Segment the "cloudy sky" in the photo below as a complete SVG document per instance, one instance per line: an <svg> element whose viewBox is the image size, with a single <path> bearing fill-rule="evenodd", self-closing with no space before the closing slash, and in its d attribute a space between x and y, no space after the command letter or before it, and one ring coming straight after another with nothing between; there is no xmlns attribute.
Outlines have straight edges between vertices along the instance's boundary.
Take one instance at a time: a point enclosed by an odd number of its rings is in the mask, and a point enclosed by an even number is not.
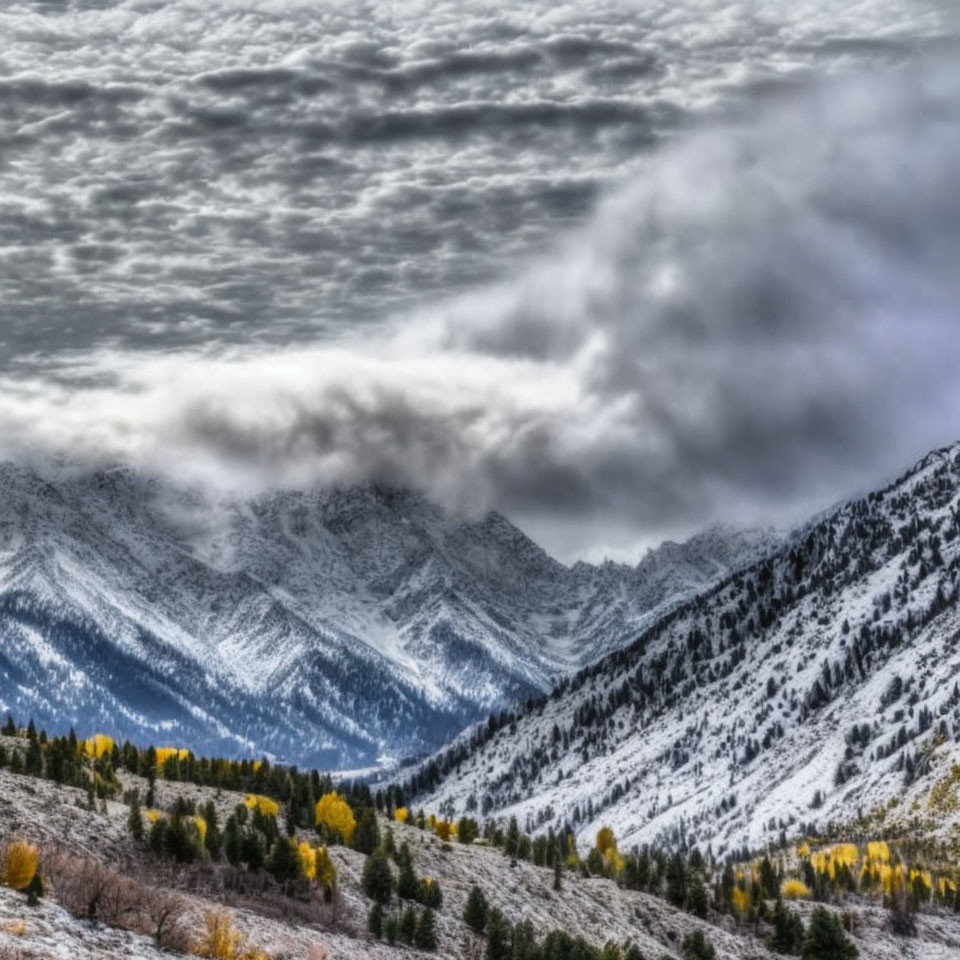
<svg viewBox="0 0 960 960"><path fill-rule="evenodd" d="M125 460L186 479L251 488L379 480L413 486L455 506L500 508L561 557L635 556L645 545L714 521L783 522L886 479L931 447L960 438L960 13L954 0L584 0L577 4L185 0L30 0L0 9L0 455L97 463Z"/></svg>

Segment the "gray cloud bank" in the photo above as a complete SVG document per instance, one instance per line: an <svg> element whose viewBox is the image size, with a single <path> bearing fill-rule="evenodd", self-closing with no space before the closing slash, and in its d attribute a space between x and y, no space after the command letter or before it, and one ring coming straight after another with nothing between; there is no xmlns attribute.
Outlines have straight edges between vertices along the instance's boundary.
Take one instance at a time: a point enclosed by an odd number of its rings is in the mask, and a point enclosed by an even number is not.
<svg viewBox="0 0 960 960"><path fill-rule="evenodd" d="M869 78L823 83L679 140L651 157L636 183L606 199L591 222L515 279L416 314L390 338L227 359L166 356L92 361L91 375L104 385L53 390L49 383L7 380L0 399L7 440L51 450L73 448L202 478L241 484L343 482L372 478L417 487L455 504L494 504L522 521L567 557L599 544L616 547L718 518L770 519L872 481L959 432L960 286L960 68L950 56Z"/></svg>
<svg viewBox="0 0 960 960"><path fill-rule="evenodd" d="M2 14L20 38L2 56L25 60L0 83L0 124L19 161L1 170L5 365L0 365L0 454L65 455L86 462L125 460L184 479L243 487L379 480L411 486L457 506L497 506L563 557L623 550L715 520L778 520L870 484L960 433L960 279L960 69L944 3L876 1L845 8L809 3L724 4L705 17L702 4L580 5L576 8L410 5L403 17L361 20L345 6L241 6L205 5L189 45L175 42L188 7L129 3L61 21L15 8ZM709 106L713 121L664 135ZM543 253L558 221L569 230ZM823 79L856 66L859 77ZM371 336L371 317L392 319Z"/></svg>

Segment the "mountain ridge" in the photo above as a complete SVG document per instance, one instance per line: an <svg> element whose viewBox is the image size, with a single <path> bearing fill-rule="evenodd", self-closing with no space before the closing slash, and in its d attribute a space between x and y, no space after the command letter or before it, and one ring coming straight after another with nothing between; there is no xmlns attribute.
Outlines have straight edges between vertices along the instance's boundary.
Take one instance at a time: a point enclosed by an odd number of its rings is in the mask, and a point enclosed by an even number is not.
<svg viewBox="0 0 960 960"><path fill-rule="evenodd" d="M672 846L711 845L715 853L780 841L803 824L908 801L924 814L933 785L960 755L960 611L960 443L931 452L887 487L829 510L796 530L778 550L667 613L634 641L560 683L551 696L468 731L414 772L408 783L418 802L453 814L471 808L499 818L516 816L528 831L571 824L584 841L602 824L611 824L627 843L648 842ZM934 833L945 831L956 818L929 824Z"/></svg>
<svg viewBox="0 0 960 960"><path fill-rule="evenodd" d="M487 712L548 691L555 680L633 637L640 625L683 596L698 591L738 558L745 562L774 543L773 534L713 530L685 547L672 545L659 563L645 558L650 576L625 565L565 567L499 514L454 515L414 493L371 484L339 490L278 491L247 498L216 497L198 488L180 488L125 467L47 477L10 463L0 465L0 627L9 652L0 659L0 673L12 694L3 707L54 724L99 725L130 738L168 737L229 755L252 752L323 766L367 766L383 756L429 751Z"/></svg>

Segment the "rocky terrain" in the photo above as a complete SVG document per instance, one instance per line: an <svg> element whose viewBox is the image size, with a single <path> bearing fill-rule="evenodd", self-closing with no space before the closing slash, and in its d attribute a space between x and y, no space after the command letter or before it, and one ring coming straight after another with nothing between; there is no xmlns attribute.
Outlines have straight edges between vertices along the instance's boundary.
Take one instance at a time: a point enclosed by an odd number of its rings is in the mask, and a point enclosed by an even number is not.
<svg viewBox="0 0 960 960"><path fill-rule="evenodd" d="M722 960L766 960L775 956L749 926L739 926L729 916L714 923L701 921L648 894L623 889L608 879L566 876L561 892L553 889L553 872L508 859L498 849L442 843L433 833L393 822L396 842L408 841L418 873L437 879L445 900L438 914L439 945L433 954L371 940L364 927L369 903L360 886L365 856L345 847L330 848L339 874L341 897L335 920L327 909L316 910L273 896L256 897L216 892L205 869L176 868L156 860L126 832L127 806L110 800L104 809L88 810L83 792L0 770L0 843L14 836L30 838L46 851L71 852L96 859L130 876L180 892L189 904L182 921L190 930L201 930L203 914L213 909L228 909L238 928L274 960L352 960L409 956L437 956L473 960L481 955L480 943L461 920L469 888L476 883L511 920L529 919L540 934L558 927L577 932L598 946L608 941L637 944L644 956L658 960L679 960L683 938L693 929L703 929ZM52 894L36 908L26 907L24 896L0 886L0 957L45 960L49 958L170 958L171 953L157 951L149 938L77 919L55 904ZM960 957L960 922L954 914L932 908L920 915L917 937L906 940L894 936L887 927L886 912L875 903L852 901L842 905L864 960L943 960ZM157 782L159 806L169 805L177 795L188 795L199 801L213 797L225 812L243 796L190 785ZM146 781L124 775L124 784L146 788ZM55 893L57 875L47 876L47 886ZM808 916L813 904L799 903L798 909Z"/></svg>

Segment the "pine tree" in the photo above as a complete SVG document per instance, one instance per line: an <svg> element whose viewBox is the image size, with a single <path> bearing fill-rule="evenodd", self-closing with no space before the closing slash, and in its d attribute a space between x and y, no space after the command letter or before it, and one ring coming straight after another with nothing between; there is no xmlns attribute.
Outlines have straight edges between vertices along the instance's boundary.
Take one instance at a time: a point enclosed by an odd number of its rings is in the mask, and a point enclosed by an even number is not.
<svg viewBox="0 0 960 960"><path fill-rule="evenodd" d="M364 867L362 879L364 891L369 898L382 905L388 904L392 896L393 879L388 860L382 853L376 852L368 857Z"/></svg>
<svg viewBox="0 0 960 960"><path fill-rule="evenodd" d="M423 909L418 920L414 937L414 945L419 949L430 951L436 950L437 944L436 924L434 911L428 906Z"/></svg>
<svg viewBox="0 0 960 960"><path fill-rule="evenodd" d="M687 960L716 960L716 950L701 930L696 930L685 937L682 943L683 957Z"/></svg>
<svg viewBox="0 0 960 960"><path fill-rule="evenodd" d="M772 923L774 931L768 942L770 949L781 954L794 955L799 953L804 936L803 922L799 915L785 906L782 900L778 898L775 905L772 918Z"/></svg>
<svg viewBox="0 0 960 960"><path fill-rule="evenodd" d="M470 890L465 907L463 917L464 922L478 935L483 935L487 923L489 908L488 902L483 891L478 885L474 885Z"/></svg>
<svg viewBox="0 0 960 960"><path fill-rule="evenodd" d="M385 938L390 945L394 945L398 939L399 929L399 921L396 914L391 914L386 920L384 924L384 934Z"/></svg>
<svg viewBox="0 0 960 960"><path fill-rule="evenodd" d="M823 907L816 907L811 915L808 928L802 944L802 957L806 960L851 960L859 955L855 946L846 936L838 917Z"/></svg>
<svg viewBox="0 0 960 960"><path fill-rule="evenodd" d="M403 911L400 918L398 931L400 940L412 946L416 932L417 918L416 913L412 906L408 906Z"/></svg>
<svg viewBox="0 0 960 960"><path fill-rule="evenodd" d="M486 926L487 944L485 955L485 960L509 960L511 951L511 927L508 920L498 908L492 908L489 913Z"/></svg>
<svg viewBox="0 0 960 960"><path fill-rule="evenodd" d="M128 827L133 838L138 841L142 841L144 834L144 827L138 791L134 791L131 797L130 806L130 810L128 818Z"/></svg>
<svg viewBox="0 0 960 960"><path fill-rule="evenodd" d="M380 832L374 807L365 807L360 814L355 828L352 847L356 850L366 855L372 854L380 845Z"/></svg>
<svg viewBox="0 0 960 960"><path fill-rule="evenodd" d="M368 914L368 928L371 934L378 939L382 937L384 920L383 915L383 906L378 902L374 902Z"/></svg>
<svg viewBox="0 0 960 960"><path fill-rule="evenodd" d="M6 721L0 733L4 736L13 737L17 736L17 728L11 714L8 713Z"/></svg>
<svg viewBox="0 0 960 960"><path fill-rule="evenodd" d="M416 900L418 891L417 879L413 867L412 855L407 843L403 841L398 853L398 859L399 873L397 885L397 893L400 898L406 900Z"/></svg>
<svg viewBox="0 0 960 960"><path fill-rule="evenodd" d="M557 892L562 891L562 869L563 871L562 863L559 857L557 857L554 862L554 867L553 890Z"/></svg>
<svg viewBox="0 0 960 960"><path fill-rule="evenodd" d="M234 867L239 866L242 860L242 835L235 815L231 815L227 821L225 831L225 852L228 862Z"/></svg>
<svg viewBox="0 0 960 960"><path fill-rule="evenodd" d="M207 825L204 840L204 844L212 859L219 859L223 843L223 838L219 829L215 805L212 799L205 804L202 815Z"/></svg>
<svg viewBox="0 0 960 960"><path fill-rule="evenodd" d="M278 837L273 846L267 867L278 883L284 884L297 878L301 872L301 868L299 856L297 849L293 842L286 836Z"/></svg>

